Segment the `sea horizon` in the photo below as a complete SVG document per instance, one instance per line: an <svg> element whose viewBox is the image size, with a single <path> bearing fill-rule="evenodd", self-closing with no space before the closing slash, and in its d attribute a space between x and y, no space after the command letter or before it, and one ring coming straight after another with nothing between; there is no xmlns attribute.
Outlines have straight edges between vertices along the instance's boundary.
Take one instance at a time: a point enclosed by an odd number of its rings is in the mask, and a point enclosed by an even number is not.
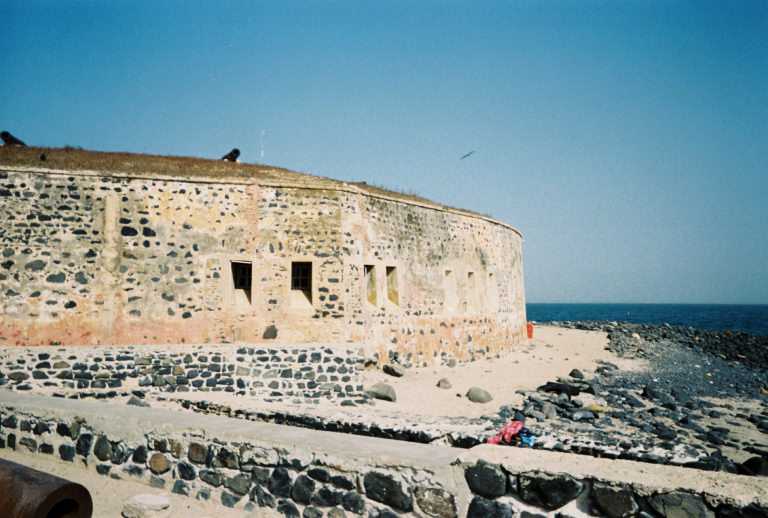
<svg viewBox="0 0 768 518"><path fill-rule="evenodd" d="M739 331L760 336L768 336L768 304L650 303L584 303L528 302L526 306L528 320L534 322L563 321L567 320L576 321L614 321L658 325L664 324L688 326L699 329L713 331Z"/></svg>

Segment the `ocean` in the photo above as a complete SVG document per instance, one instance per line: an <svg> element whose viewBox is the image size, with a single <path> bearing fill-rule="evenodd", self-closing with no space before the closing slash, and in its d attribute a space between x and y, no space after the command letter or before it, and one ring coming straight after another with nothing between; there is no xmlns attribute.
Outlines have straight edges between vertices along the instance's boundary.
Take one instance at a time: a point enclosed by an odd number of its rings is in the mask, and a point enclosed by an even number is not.
<svg viewBox="0 0 768 518"><path fill-rule="evenodd" d="M666 323L716 331L735 330L761 336L768 336L768 305L720 305L698 304L578 304L556 303L529 303L527 307L528 320L542 322L557 320L582 320L623 321L635 323L660 324Z"/></svg>

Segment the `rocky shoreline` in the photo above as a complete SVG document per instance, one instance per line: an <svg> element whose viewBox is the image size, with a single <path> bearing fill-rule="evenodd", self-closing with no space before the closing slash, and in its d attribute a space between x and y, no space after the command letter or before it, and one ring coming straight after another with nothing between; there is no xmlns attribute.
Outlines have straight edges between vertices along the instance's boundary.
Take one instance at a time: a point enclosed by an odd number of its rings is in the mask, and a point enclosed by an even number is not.
<svg viewBox="0 0 768 518"><path fill-rule="evenodd" d="M648 462L673 464L750 475L768 475L768 345L768 338L728 332L719 333L665 324L657 326L614 322L549 322L552 326L607 332L609 340L608 348L618 356L647 360L648 369L640 372L625 372L609 362L603 362L591 377L574 370L568 378L555 380L525 394L526 398L523 408L503 408L496 423L500 425L512 418L526 416L526 425L541 437L537 447L559 451L568 451L601 457L622 458Z"/></svg>

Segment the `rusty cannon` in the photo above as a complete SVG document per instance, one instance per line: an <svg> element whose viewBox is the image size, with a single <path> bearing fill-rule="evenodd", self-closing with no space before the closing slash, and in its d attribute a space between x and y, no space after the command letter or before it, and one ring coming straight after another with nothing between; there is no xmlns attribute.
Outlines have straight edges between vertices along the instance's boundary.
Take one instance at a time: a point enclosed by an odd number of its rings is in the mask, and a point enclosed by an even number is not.
<svg viewBox="0 0 768 518"><path fill-rule="evenodd" d="M84 486L47 473L42 472L11 461L0 459L0 515L4 518L90 518L94 509L90 493Z"/></svg>

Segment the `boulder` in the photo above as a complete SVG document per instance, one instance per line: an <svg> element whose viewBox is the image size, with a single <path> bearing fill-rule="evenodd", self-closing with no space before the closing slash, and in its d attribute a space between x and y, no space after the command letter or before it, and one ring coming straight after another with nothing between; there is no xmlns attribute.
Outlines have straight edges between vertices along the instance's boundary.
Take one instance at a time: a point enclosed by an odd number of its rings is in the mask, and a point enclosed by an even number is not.
<svg viewBox="0 0 768 518"><path fill-rule="evenodd" d="M467 482L472 492L488 498L495 498L504 495L507 490L507 476L498 465L479 460L475 465L466 469L465 476Z"/></svg>
<svg viewBox="0 0 768 518"><path fill-rule="evenodd" d="M413 509L412 499L407 488L403 483L392 476L388 474L372 471L366 473L363 479L366 495L371 499L385 504L400 511L408 512Z"/></svg>
<svg viewBox="0 0 768 518"><path fill-rule="evenodd" d="M519 475L519 496L525 502L538 507L542 507L550 511L560 508L577 497L583 489L583 483L567 475L557 474L552 475L543 473L534 475Z"/></svg>
<svg viewBox="0 0 768 518"><path fill-rule="evenodd" d="M472 387L466 392L466 397L471 401L477 403L485 403L490 402L493 398L490 393L483 389L479 387Z"/></svg>
<svg viewBox="0 0 768 518"><path fill-rule="evenodd" d="M427 516L438 518L457 518L457 510L454 496L450 493L440 488L426 487L419 486L415 490L415 499L418 506Z"/></svg>
<svg viewBox="0 0 768 518"><path fill-rule="evenodd" d="M144 407L148 407L151 405L142 399L139 398L134 395L135 396L131 396L127 402L127 405L134 406Z"/></svg>
<svg viewBox="0 0 768 518"><path fill-rule="evenodd" d="M680 491L671 492L654 495L648 499L650 505L655 511L668 518L715 518L715 513L707 507L702 498L696 495Z"/></svg>
<svg viewBox="0 0 768 518"><path fill-rule="evenodd" d="M387 384L383 383L377 383L366 390L367 394L375 399L383 400L392 402L396 402L397 398L396 393L393 387Z"/></svg>
<svg viewBox="0 0 768 518"><path fill-rule="evenodd" d="M592 491L592 497L596 508L610 518L621 518L635 516L639 508L635 500L631 491L625 487L617 487L602 483L595 482Z"/></svg>
<svg viewBox="0 0 768 518"><path fill-rule="evenodd" d="M122 511L123 518L149 518L170 507L170 501L167 496L152 494L140 494L132 497L124 504Z"/></svg>
<svg viewBox="0 0 768 518"><path fill-rule="evenodd" d="M165 455L161 453L154 453L149 460L149 467L152 472L157 475L165 473L170 469L170 463Z"/></svg>
<svg viewBox="0 0 768 518"><path fill-rule="evenodd" d="M512 518L518 514L507 504L484 498L480 496L475 496L471 502L467 514L467 518Z"/></svg>
<svg viewBox="0 0 768 518"><path fill-rule="evenodd" d="M442 378L437 382L436 386L439 388L444 389L448 389L452 388L452 384L450 382L447 378Z"/></svg>
<svg viewBox="0 0 768 518"><path fill-rule="evenodd" d="M396 377L403 377L405 374L405 370L402 366L395 364L390 363L383 366L383 372L391 376Z"/></svg>

